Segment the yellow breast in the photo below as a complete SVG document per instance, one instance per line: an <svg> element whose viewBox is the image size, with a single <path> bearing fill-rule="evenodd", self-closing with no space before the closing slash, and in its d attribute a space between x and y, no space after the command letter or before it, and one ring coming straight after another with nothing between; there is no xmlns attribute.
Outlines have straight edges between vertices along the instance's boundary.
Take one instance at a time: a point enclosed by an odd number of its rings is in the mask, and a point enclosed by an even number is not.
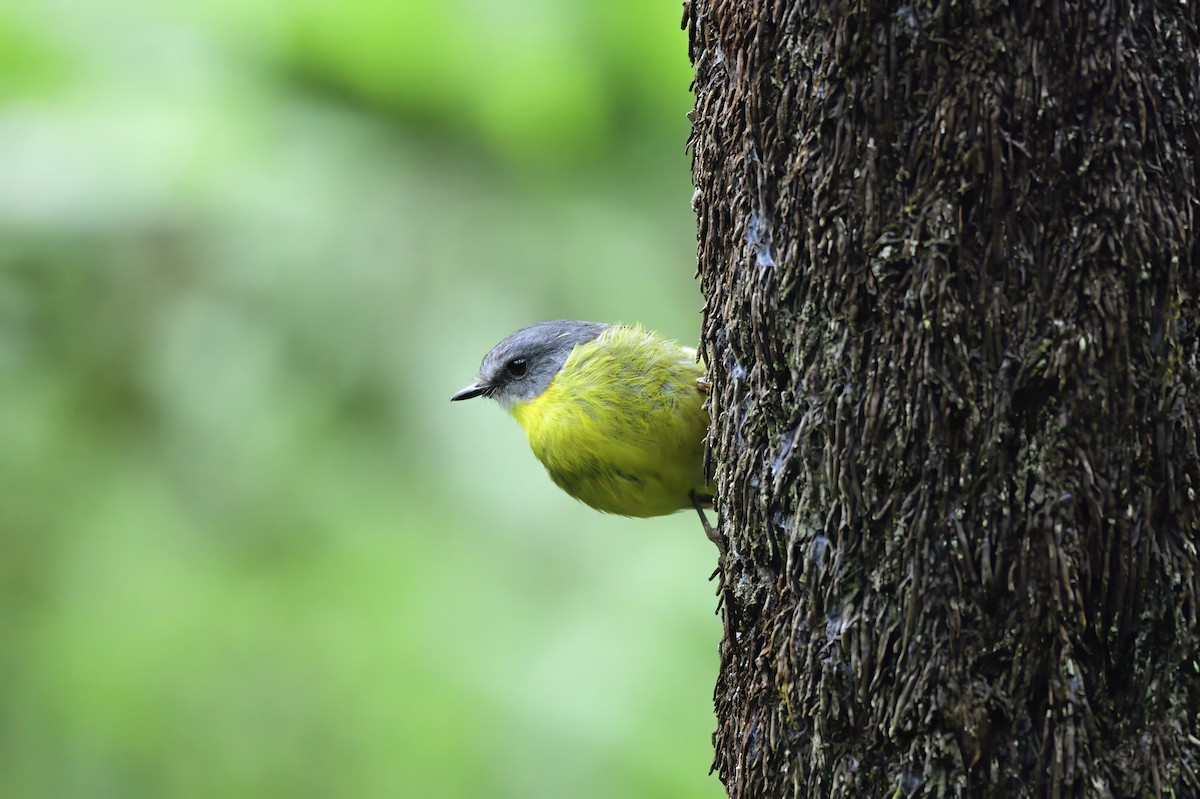
<svg viewBox="0 0 1200 799"><path fill-rule="evenodd" d="M525 431L533 450L557 486L597 510L637 517L663 515L691 505L691 494L712 495L703 477L703 442L710 423L697 382L704 374L693 350L662 340L638 327L613 326L592 341L576 347L549 387L533 401L511 407L512 413Z"/></svg>

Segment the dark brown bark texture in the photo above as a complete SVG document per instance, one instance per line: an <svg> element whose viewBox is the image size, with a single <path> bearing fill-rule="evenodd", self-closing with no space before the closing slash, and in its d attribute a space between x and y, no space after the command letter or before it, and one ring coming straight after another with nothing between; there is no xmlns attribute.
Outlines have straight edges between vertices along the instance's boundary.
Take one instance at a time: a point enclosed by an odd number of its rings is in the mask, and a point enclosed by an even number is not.
<svg viewBox="0 0 1200 799"><path fill-rule="evenodd" d="M1200 417L1200 211L1200 39L1197 3L1177 0L1009 2L694 0L684 6L696 79L692 138L701 281L706 303L702 345L713 379L710 455L728 547L720 572L727 631L716 695L715 765L731 796L1200 797L1200 582L1197 428Z"/></svg>

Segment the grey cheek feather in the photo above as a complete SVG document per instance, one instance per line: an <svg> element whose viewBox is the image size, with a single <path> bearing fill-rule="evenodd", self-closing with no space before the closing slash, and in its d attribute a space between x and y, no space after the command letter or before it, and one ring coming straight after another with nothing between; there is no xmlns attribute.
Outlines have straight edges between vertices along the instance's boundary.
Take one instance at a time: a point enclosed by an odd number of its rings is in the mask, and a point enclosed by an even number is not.
<svg viewBox="0 0 1200 799"><path fill-rule="evenodd" d="M530 357L535 360L532 369L524 378L506 377L504 364L508 362L508 355L491 363L485 363L480 372L479 380L499 386L490 396L508 411L515 405L531 401L544 392L551 384L569 354L569 350L561 353L549 353Z"/></svg>
<svg viewBox="0 0 1200 799"><path fill-rule="evenodd" d="M513 379L507 382L502 389L494 395L497 400L507 411L515 404L531 401L540 395L550 386L569 353L564 353L559 357L553 357L547 361L543 355L542 363L522 379Z"/></svg>
<svg viewBox="0 0 1200 799"><path fill-rule="evenodd" d="M520 400L506 393L497 393L491 396L506 412L510 412L514 405L519 404Z"/></svg>

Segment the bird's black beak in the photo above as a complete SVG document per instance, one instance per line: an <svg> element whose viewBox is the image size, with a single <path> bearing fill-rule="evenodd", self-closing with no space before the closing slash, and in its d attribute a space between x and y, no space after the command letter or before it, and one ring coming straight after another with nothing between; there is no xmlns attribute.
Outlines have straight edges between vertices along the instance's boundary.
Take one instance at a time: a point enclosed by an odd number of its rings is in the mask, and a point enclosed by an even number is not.
<svg viewBox="0 0 1200 799"><path fill-rule="evenodd" d="M469 399L485 394L490 388L489 384L477 382L457 392L451 397L451 401L457 401Z"/></svg>

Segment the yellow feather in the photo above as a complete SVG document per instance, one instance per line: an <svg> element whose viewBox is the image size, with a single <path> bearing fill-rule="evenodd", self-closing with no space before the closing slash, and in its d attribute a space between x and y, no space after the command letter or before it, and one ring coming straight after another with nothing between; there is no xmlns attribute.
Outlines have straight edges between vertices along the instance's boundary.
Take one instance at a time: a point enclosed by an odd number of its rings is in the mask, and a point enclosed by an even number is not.
<svg viewBox="0 0 1200 799"><path fill-rule="evenodd" d="M524 429L533 450L556 484L569 494L598 510L629 516L646 517L666 514L692 505L691 495L712 496L703 474L703 447L710 420L698 382L705 371L694 350L660 338L638 326L613 326L592 341L576 346L548 388L530 402L514 405L510 411Z"/></svg>

